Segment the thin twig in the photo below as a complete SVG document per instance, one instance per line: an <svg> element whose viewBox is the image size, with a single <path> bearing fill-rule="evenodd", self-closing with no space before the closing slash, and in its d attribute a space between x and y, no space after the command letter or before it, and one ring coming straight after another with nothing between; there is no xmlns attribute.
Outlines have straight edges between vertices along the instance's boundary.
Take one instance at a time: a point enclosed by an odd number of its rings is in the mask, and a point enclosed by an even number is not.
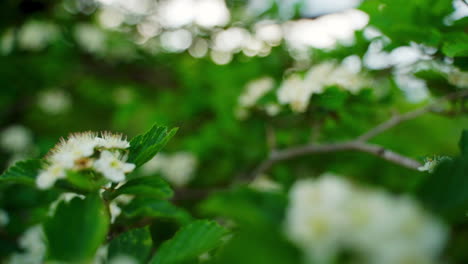
<svg viewBox="0 0 468 264"><path fill-rule="evenodd" d="M440 104L444 102L459 99L468 96L468 90L453 93L443 97L424 107L399 115L395 115L386 121L376 126L354 140L338 143L316 144L311 144L288 148L281 150L272 151L269 157L258 165L251 175L251 179L255 179L263 174L275 164L279 162L310 154L326 153L350 150L358 151L368 153L403 167L415 170L422 165L418 161L402 155L378 145L367 143L368 140L394 127L403 122L413 119L430 112L442 112Z"/></svg>
<svg viewBox="0 0 468 264"><path fill-rule="evenodd" d="M273 166L276 163L302 156L312 154L337 152L342 151L353 150L368 153L376 156L388 161L410 169L416 169L422 165L417 161L377 145L371 144L355 140L357 141L349 141L340 143L316 144L312 144L301 146L288 148L280 151L273 152L271 156L259 165L252 174L254 178L258 177Z"/></svg>

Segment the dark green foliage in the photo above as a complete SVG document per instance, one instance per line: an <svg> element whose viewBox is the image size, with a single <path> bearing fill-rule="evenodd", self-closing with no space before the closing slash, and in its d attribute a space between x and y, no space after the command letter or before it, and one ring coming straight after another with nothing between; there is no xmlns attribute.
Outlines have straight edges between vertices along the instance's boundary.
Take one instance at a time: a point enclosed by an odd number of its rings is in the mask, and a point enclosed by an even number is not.
<svg viewBox="0 0 468 264"><path fill-rule="evenodd" d="M156 155L174 135L178 129L167 130L169 128L160 126L154 125L149 131L144 134L134 137L130 142L130 152L128 162L134 163L137 167L140 166L148 161Z"/></svg>
<svg viewBox="0 0 468 264"><path fill-rule="evenodd" d="M182 228L175 234L173 238L162 244L150 263L153 264L168 264L185 263L191 260L196 260L199 256L212 250L219 246L222 238L226 235L226 230L214 222L203 220L195 221L188 225Z"/></svg>
<svg viewBox="0 0 468 264"><path fill-rule="evenodd" d="M134 229L124 233L115 238L110 242L108 252L108 260L112 260L112 258L120 256L128 256L132 257L140 263L146 263L152 248L152 242L149 230L148 228L141 228L137 229Z"/></svg>
<svg viewBox="0 0 468 264"><path fill-rule="evenodd" d="M172 189L167 182L158 176L153 176L149 177L145 177L135 178L130 180L122 186L109 194L111 199L118 196L122 194L130 194L135 195L139 197L143 197L161 199L166 199L172 197L173 193Z"/></svg>

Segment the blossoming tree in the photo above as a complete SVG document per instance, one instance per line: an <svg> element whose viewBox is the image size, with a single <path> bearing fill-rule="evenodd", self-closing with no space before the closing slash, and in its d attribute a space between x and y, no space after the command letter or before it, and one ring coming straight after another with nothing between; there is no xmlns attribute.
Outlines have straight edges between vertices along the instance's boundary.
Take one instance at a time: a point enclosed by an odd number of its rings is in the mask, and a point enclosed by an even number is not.
<svg viewBox="0 0 468 264"><path fill-rule="evenodd" d="M40 263L273 264L296 263L315 264L398 264L467 263L468 159L468 70L467 3L461 0L272 1L194 0L89 0L36 1L21 0L0 2L0 223L0 263Z"/></svg>

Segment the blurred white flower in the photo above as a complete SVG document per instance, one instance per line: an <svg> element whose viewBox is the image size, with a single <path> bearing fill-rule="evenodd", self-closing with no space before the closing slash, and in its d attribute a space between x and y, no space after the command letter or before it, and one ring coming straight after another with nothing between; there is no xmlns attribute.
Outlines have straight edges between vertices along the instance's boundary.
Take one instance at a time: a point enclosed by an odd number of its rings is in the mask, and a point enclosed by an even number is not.
<svg viewBox="0 0 468 264"><path fill-rule="evenodd" d="M71 100L69 94L62 90L46 90L39 93L38 98L38 105L41 110L48 114L53 115L61 114L70 108L71 104Z"/></svg>
<svg viewBox="0 0 468 264"><path fill-rule="evenodd" d="M83 49L88 52L93 53L102 53L106 48L106 36L105 32L98 27L91 24L77 24L74 30L74 36L78 44Z"/></svg>
<svg viewBox="0 0 468 264"><path fill-rule="evenodd" d="M425 212L421 208L414 200L404 196L399 197L393 196L383 191L378 191L359 188L340 177L328 173L315 180L311 179L297 181L290 191L290 205L287 211L285 230L292 241L305 252L306 256L314 263L329 263L345 249L358 255L359 263L380 264L385 263L402 264L406 263L421 264L434 263L443 248L447 235L447 228L440 222Z"/></svg>
<svg viewBox="0 0 468 264"><path fill-rule="evenodd" d="M108 260L108 253L109 245L107 244L99 247L91 263L94 264L106 264L108 263L107 258Z"/></svg>
<svg viewBox="0 0 468 264"><path fill-rule="evenodd" d="M59 31L58 27L52 23L40 21L30 21L22 26L18 34L18 38L19 46L24 49L38 51L43 49L51 42L58 37Z"/></svg>
<svg viewBox="0 0 468 264"><path fill-rule="evenodd" d="M112 264L138 264L139 262L134 258L130 256L124 255L119 255L114 257L107 263Z"/></svg>
<svg viewBox="0 0 468 264"><path fill-rule="evenodd" d="M210 52L211 58L215 64L221 65L225 65L229 63L230 63L233 58L233 54L231 52L219 51L215 50L211 50L211 54Z"/></svg>
<svg viewBox="0 0 468 264"><path fill-rule="evenodd" d="M131 172L135 169L135 164L130 163L126 163L117 156L119 154L113 154L112 152L105 150L101 154L99 159L95 161L93 166L97 171L102 173L104 177L105 177L114 182L119 182L125 180L125 174Z"/></svg>
<svg viewBox="0 0 468 264"><path fill-rule="evenodd" d="M234 53L240 51L250 37L250 33L246 29L239 27L231 27L225 30L222 30L213 35L213 41L212 39L213 46L212 48L217 51Z"/></svg>
<svg viewBox="0 0 468 264"><path fill-rule="evenodd" d="M270 116L276 116L281 110L281 109L279 105L274 103L270 103L266 105L265 106L265 112Z"/></svg>
<svg viewBox="0 0 468 264"><path fill-rule="evenodd" d="M274 83L273 78L269 77L262 77L249 82L246 86L243 93L240 96L238 100L240 107L251 107L263 96L268 92L273 89Z"/></svg>
<svg viewBox="0 0 468 264"><path fill-rule="evenodd" d="M1 209L0 210L0 227L8 225L9 221L9 217L7 212L5 210Z"/></svg>
<svg viewBox="0 0 468 264"><path fill-rule="evenodd" d="M12 153L16 153L23 152L30 148L32 144L32 135L31 131L27 128L21 125L13 125L1 131L0 138L0 144L3 149L7 151Z"/></svg>
<svg viewBox="0 0 468 264"><path fill-rule="evenodd" d="M46 249L43 231L42 226L36 225L26 230L19 239L19 246L25 251L22 253L15 253L11 256L7 262L9 264L40 264L44 263Z"/></svg>
<svg viewBox="0 0 468 264"><path fill-rule="evenodd" d="M282 29L280 25L273 22L267 21L261 21L255 25L255 36L266 43L271 46L275 46L280 45L283 37L283 33Z"/></svg>
<svg viewBox="0 0 468 264"><path fill-rule="evenodd" d="M161 34L160 39L162 47L166 50L170 52L180 52L184 51L190 47L192 43L193 39L192 34L191 32L185 29L176 29L178 30L170 31L165 31L165 32Z"/></svg>
<svg viewBox="0 0 468 264"><path fill-rule="evenodd" d="M142 166L141 173L145 175L149 175L157 173L161 173L161 176L175 186L180 187L185 185L189 183L193 176L197 166L197 161L196 157L192 154L188 152L177 152L171 155L159 153L151 160Z"/></svg>
<svg viewBox="0 0 468 264"><path fill-rule="evenodd" d="M189 53L192 57L196 58L200 58L204 57L207 53L209 48L208 43L205 39L201 38L197 38L189 49Z"/></svg>
<svg viewBox="0 0 468 264"><path fill-rule="evenodd" d="M228 23L230 18L230 14L229 10L226 5L224 0L197 0L196 3L196 10L194 18L194 22L200 26L207 28L210 28L218 26L223 26Z"/></svg>
<svg viewBox="0 0 468 264"><path fill-rule="evenodd" d="M343 12L333 14L325 15L313 20L308 19L304 19L286 22L283 26L284 37L288 45L293 49L304 50L310 47L321 48L332 48L338 41L349 42L353 39L355 30L364 28L367 24L369 19L367 14L361 11L354 9L350 9Z"/></svg>
<svg viewBox="0 0 468 264"><path fill-rule="evenodd" d="M277 183L272 180L266 175L260 175L262 176L256 178L253 182L249 184L250 187L257 190L267 192L274 192L279 191L282 189L281 185Z"/></svg>
<svg viewBox="0 0 468 264"><path fill-rule="evenodd" d="M278 100L280 104L289 104L291 108L294 112L304 112L307 108L310 98L313 92L310 86L307 85L299 75L293 74L283 81L277 93Z"/></svg>
<svg viewBox="0 0 468 264"><path fill-rule="evenodd" d="M110 204L109 202L109 207L111 218L111 223L115 222L115 221L120 214L121 214L122 210L120 206L125 205L131 202L134 198L134 196L132 195L119 195L119 196L112 200Z"/></svg>
<svg viewBox="0 0 468 264"><path fill-rule="evenodd" d="M448 82L453 85L462 88L468 88L468 72L463 72L456 68L453 69L453 70L448 73Z"/></svg>
<svg viewBox="0 0 468 264"><path fill-rule="evenodd" d="M323 92L327 86L338 85L344 89L354 93L358 92L362 87L366 86L368 82L365 78L349 69L349 62L344 64L338 65L332 62L324 62L312 67L305 75L303 78L297 74L293 74L284 80L277 92L277 97L280 104L289 104L291 108L294 112L303 112L307 109L310 99L313 94L319 94Z"/></svg>

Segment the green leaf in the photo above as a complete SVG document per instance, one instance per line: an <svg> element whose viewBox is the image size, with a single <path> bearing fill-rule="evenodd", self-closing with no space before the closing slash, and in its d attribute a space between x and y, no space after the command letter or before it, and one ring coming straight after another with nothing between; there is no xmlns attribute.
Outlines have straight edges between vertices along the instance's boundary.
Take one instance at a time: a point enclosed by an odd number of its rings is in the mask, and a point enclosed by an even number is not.
<svg viewBox="0 0 468 264"><path fill-rule="evenodd" d="M166 199L172 197L173 192L169 184L160 177L158 176L153 176L149 177L143 177L135 178L130 180L114 192L110 194L111 198L114 198L122 194L129 194L136 195L139 197L144 197L160 199Z"/></svg>
<svg viewBox="0 0 468 264"><path fill-rule="evenodd" d="M48 244L48 257L52 260L71 262L89 261L93 257L98 248L105 240L109 226L109 217L102 199L96 194L88 196L86 199L75 198L68 203L63 200L58 206L54 215L44 222L44 229Z"/></svg>
<svg viewBox="0 0 468 264"><path fill-rule="evenodd" d="M176 133L177 129L168 130L167 127L154 125L149 131L144 134L134 137L130 142L130 150L129 157L128 161L135 164L138 167L142 165L154 157L165 145L173 136Z"/></svg>
<svg viewBox="0 0 468 264"><path fill-rule="evenodd" d="M138 261L138 263L145 263L147 260L151 251L152 244L151 235L147 227L146 228L134 229L124 233L114 239L110 242L108 254L108 259L110 260L116 256L123 255L132 257Z"/></svg>
<svg viewBox="0 0 468 264"><path fill-rule="evenodd" d="M168 201L164 200L153 199L143 198L136 198L131 203L127 205L122 208L122 215L128 218L141 218L145 217L156 218L173 219L183 224L187 223L191 221L191 217L189 213L182 209L175 206Z"/></svg>
<svg viewBox="0 0 468 264"><path fill-rule="evenodd" d="M43 164L43 161L38 159L32 159L30 160L20 161L16 163L0 176L0 182L18 183L31 185L35 185L35 179L39 172L39 171Z"/></svg>
<svg viewBox="0 0 468 264"><path fill-rule="evenodd" d="M155 264L170 264L181 263L198 258L202 254L207 252L219 246L223 237L227 232L225 229L214 222L205 220L198 220L180 229L173 238L163 243L150 263Z"/></svg>

